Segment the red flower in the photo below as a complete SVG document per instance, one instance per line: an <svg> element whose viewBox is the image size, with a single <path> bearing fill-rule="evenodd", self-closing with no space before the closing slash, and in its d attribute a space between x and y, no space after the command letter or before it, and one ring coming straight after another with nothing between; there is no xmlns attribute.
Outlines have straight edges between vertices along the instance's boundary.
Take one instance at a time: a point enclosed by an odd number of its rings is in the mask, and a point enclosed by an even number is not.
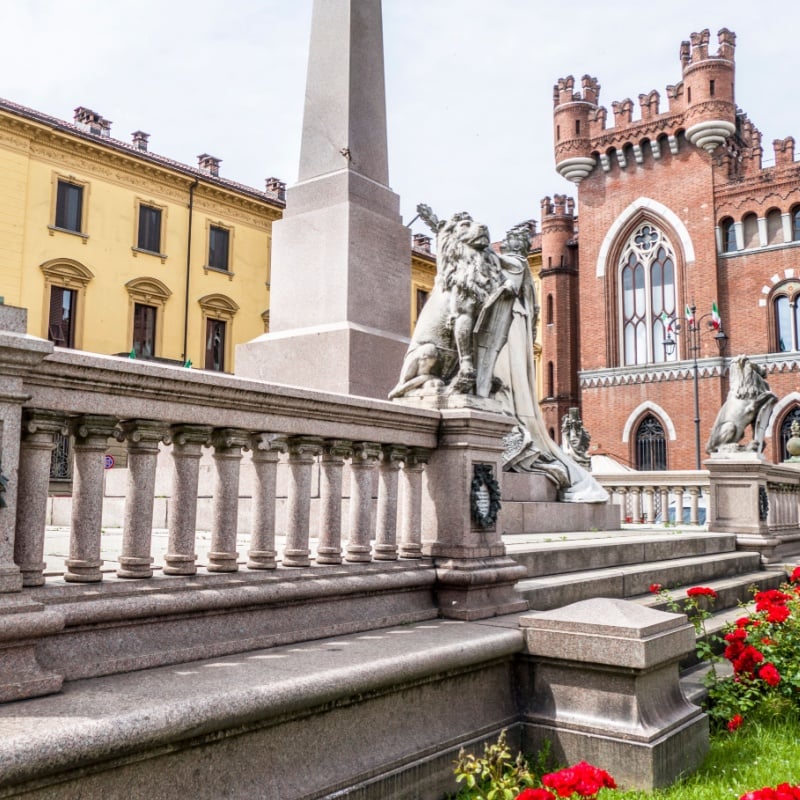
<svg viewBox="0 0 800 800"><path fill-rule="evenodd" d="M515 800L555 800L555 796L548 790L541 788L528 788L516 796Z"/></svg>
<svg viewBox="0 0 800 800"><path fill-rule="evenodd" d="M778 604L768 605L766 609L767 615L767 621L770 623L777 624L785 622L791 614L790 610L787 606Z"/></svg>
<svg viewBox="0 0 800 800"><path fill-rule="evenodd" d="M768 638L769 637L764 637L761 639L761 643L766 646L773 646L777 645L777 642Z"/></svg>
<svg viewBox="0 0 800 800"><path fill-rule="evenodd" d="M783 783L774 788L768 787L746 793L739 798L739 800L800 800L800 785L792 786L787 783Z"/></svg>
<svg viewBox="0 0 800 800"><path fill-rule="evenodd" d="M737 714L727 723L727 727L730 732L732 732L736 730L743 724L744 720L742 716Z"/></svg>
<svg viewBox="0 0 800 800"><path fill-rule="evenodd" d="M800 566L796 566L793 570L791 574L789 579L792 583L800 581Z"/></svg>
<svg viewBox="0 0 800 800"><path fill-rule="evenodd" d="M755 593L754 599L756 603L756 611L760 612L767 609L770 605L784 605L792 596L777 589L772 589L762 592Z"/></svg>
<svg viewBox="0 0 800 800"><path fill-rule="evenodd" d="M755 672L756 665L762 662L764 658L762 653L752 646L748 644L742 651L738 657L733 660L733 667L734 671L737 675L745 673L752 676Z"/></svg>
<svg viewBox="0 0 800 800"><path fill-rule="evenodd" d="M773 687L778 685L781 681L781 677L778 671L772 663L768 662L761 667L758 672L759 677L765 681L769 685Z"/></svg>
<svg viewBox="0 0 800 800"><path fill-rule="evenodd" d="M687 597L707 596L713 598L717 598L717 595L716 591L709 587L693 587L687 590Z"/></svg>
<svg viewBox="0 0 800 800"><path fill-rule="evenodd" d="M659 583L652 583L649 587L649 591L656 594L662 591L662 585Z"/></svg>
<svg viewBox="0 0 800 800"><path fill-rule="evenodd" d="M556 790L559 797L569 797L573 794L577 794L581 797L594 797L602 787L616 788L616 783L609 773L585 762L581 762L571 767L552 773L544 775L542 781L545 785Z"/></svg>
<svg viewBox="0 0 800 800"><path fill-rule="evenodd" d="M735 624L737 628L746 628L752 622L750 617L741 617L736 620Z"/></svg>

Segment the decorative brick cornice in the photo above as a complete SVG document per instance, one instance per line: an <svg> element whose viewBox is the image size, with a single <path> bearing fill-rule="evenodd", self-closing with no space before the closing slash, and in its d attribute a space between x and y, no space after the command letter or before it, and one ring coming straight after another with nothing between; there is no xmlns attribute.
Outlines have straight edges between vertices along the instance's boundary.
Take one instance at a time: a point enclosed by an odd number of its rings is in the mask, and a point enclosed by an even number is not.
<svg viewBox="0 0 800 800"><path fill-rule="evenodd" d="M691 380L693 376L693 361L678 361L655 364L585 370L579 373L580 389L588 389L682 380ZM719 357L698 360L698 374L700 378L721 377L727 370L727 360Z"/></svg>

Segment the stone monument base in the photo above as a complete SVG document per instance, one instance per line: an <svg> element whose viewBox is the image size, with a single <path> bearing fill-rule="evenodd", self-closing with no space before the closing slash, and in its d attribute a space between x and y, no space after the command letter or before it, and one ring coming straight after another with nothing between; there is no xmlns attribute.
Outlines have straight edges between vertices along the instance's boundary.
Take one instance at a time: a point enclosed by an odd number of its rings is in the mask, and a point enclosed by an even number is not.
<svg viewBox="0 0 800 800"><path fill-rule="evenodd" d="M502 534L545 533L559 533L594 530L603 531L620 529L619 508L610 503L576 503L559 501L556 485L543 474L503 472L501 481L502 491Z"/></svg>

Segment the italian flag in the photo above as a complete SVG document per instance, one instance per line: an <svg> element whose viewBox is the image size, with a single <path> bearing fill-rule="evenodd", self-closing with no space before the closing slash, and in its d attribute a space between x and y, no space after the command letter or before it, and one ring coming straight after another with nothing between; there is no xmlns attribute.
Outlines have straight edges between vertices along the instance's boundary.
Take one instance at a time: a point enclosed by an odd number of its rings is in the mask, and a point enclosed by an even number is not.
<svg viewBox="0 0 800 800"><path fill-rule="evenodd" d="M687 304L685 307L685 317L688 325L694 325L695 321L694 315L690 307Z"/></svg>
<svg viewBox="0 0 800 800"><path fill-rule="evenodd" d="M714 329L718 331L721 327L721 318L719 314L718 309L716 302L712 302L711 317L711 323Z"/></svg>
<svg viewBox="0 0 800 800"><path fill-rule="evenodd" d="M673 333L673 328L672 320L665 311L662 311L661 317L661 321L666 333Z"/></svg>

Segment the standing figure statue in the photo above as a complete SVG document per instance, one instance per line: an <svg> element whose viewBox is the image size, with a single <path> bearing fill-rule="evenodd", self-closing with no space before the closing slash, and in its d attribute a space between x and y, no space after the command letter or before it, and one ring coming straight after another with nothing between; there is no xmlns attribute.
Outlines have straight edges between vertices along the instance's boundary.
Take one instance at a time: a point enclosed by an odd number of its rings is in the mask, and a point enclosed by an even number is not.
<svg viewBox="0 0 800 800"><path fill-rule="evenodd" d="M764 447L764 437L771 413L778 397L771 391L766 380L766 368L750 360L747 355L739 355L730 365L730 387L728 395L714 422L706 448L708 454L719 452L734 452L745 450L761 453ZM752 440L746 447L739 445L749 425L752 429Z"/></svg>
<svg viewBox="0 0 800 800"><path fill-rule="evenodd" d="M426 205L416 210L437 235L437 274L433 289L420 315L402 366L400 380L390 394L390 398L448 394L464 394L497 399L503 411L517 420L512 431L505 439L504 470L544 474L558 486L562 500L581 502L607 502L608 494L588 473L567 456L549 436L538 406L533 348L539 309L527 260L531 237L526 224L509 229L498 253L491 248L488 230L464 211L441 222Z"/></svg>

